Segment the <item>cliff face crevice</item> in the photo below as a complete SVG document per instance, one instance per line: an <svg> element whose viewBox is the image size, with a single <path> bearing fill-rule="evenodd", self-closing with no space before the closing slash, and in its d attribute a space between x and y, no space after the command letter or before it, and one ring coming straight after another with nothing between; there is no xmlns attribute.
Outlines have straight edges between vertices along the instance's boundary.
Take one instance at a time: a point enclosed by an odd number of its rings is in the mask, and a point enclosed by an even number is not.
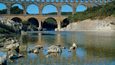
<svg viewBox="0 0 115 65"><path fill-rule="evenodd" d="M103 31L108 30L106 31L111 30L115 30L115 25L114 25L110 23L115 23L115 17L109 16L110 17L105 17L107 18L100 20L101 19L90 20L92 19L87 19L82 21L71 23L66 27L61 29L61 31L72 31L85 30L98 30Z"/></svg>

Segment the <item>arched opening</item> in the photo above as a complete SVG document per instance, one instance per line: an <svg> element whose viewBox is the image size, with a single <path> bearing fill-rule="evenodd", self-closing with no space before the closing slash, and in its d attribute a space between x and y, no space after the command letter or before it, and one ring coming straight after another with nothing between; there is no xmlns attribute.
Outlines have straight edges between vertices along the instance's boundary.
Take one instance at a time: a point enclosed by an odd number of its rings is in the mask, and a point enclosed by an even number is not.
<svg viewBox="0 0 115 65"><path fill-rule="evenodd" d="M57 11L58 13L56 6L54 5L45 5L42 10L42 14L45 15L57 15Z"/></svg>
<svg viewBox="0 0 115 65"><path fill-rule="evenodd" d="M71 15L73 11L72 7L69 5L62 5L61 10L61 15Z"/></svg>
<svg viewBox="0 0 115 65"><path fill-rule="evenodd" d="M81 4L77 6L76 11L77 12L83 12L87 10L87 7L85 5L81 5Z"/></svg>
<svg viewBox="0 0 115 65"><path fill-rule="evenodd" d="M28 30L31 31L37 31L39 26L38 20L35 18L32 18L28 19Z"/></svg>
<svg viewBox="0 0 115 65"><path fill-rule="evenodd" d="M80 0L80 2L84 2L88 0Z"/></svg>
<svg viewBox="0 0 115 65"><path fill-rule="evenodd" d="M46 2L51 2L53 0L46 0Z"/></svg>
<svg viewBox="0 0 115 65"><path fill-rule="evenodd" d="M10 20L12 20L16 23L14 23L14 28L18 31L16 32L21 32L21 31L23 27L22 23L22 19L18 18L19 17L15 17Z"/></svg>
<svg viewBox="0 0 115 65"><path fill-rule="evenodd" d="M27 14L39 14L39 7L37 5L33 4L32 4L28 6L27 7Z"/></svg>
<svg viewBox="0 0 115 65"><path fill-rule="evenodd" d="M57 24L56 19L52 18L49 18L45 19L45 20L42 25L43 30L52 31L56 30L54 29L57 28Z"/></svg>
<svg viewBox="0 0 115 65"><path fill-rule="evenodd" d="M70 22L71 21L67 18L65 18L61 24L61 26L62 28L67 26Z"/></svg>
<svg viewBox="0 0 115 65"><path fill-rule="evenodd" d="M6 14L7 12L7 7L4 3L0 3L0 14Z"/></svg>
<svg viewBox="0 0 115 65"><path fill-rule="evenodd" d="M10 13L13 14L23 14L23 6L20 4L13 4L10 9Z"/></svg>
<svg viewBox="0 0 115 65"><path fill-rule="evenodd" d="M17 17L13 17L15 18L10 19L18 23L21 23L23 21L19 18Z"/></svg>
<svg viewBox="0 0 115 65"><path fill-rule="evenodd" d="M91 0L85 0L86 3L91 2L93 1Z"/></svg>

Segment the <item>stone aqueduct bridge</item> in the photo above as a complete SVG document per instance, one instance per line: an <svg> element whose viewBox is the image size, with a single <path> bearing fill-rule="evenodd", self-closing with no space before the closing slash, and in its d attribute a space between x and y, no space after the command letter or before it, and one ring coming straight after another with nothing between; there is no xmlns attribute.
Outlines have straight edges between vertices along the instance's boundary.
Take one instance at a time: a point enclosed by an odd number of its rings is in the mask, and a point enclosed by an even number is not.
<svg viewBox="0 0 115 65"><path fill-rule="evenodd" d="M112 1L113 0L48 0L50 1L44 0L28 0L30 1L26 0L0 0L0 3L4 3L7 7L7 14L4 14L0 15L0 17L4 17L10 19L17 17L20 18L20 19L25 21L29 19L30 18L36 18L38 21L39 25L39 29L41 29L42 26L41 25L42 22L44 22L44 20L50 17L54 18L57 22L57 28L59 31L61 27L61 23L65 18L69 17L67 15L65 16L61 15L61 6L63 5L67 5L71 6L73 10L72 14L74 14L76 11L76 6L80 4L81 5L83 5L87 7L88 8L95 6L102 5ZM42 15L42 11L43 7L47 6L45 5L52 5L56 7L57 9L57 15ZM28 15L26 12L27 6L31 5L29 4L34 4L38 6L39 8L39 15ZM23 14L16 14L18 15L14 14L10 14L10 8L11 8L13 4L21 4L23 7Z"/></svg>

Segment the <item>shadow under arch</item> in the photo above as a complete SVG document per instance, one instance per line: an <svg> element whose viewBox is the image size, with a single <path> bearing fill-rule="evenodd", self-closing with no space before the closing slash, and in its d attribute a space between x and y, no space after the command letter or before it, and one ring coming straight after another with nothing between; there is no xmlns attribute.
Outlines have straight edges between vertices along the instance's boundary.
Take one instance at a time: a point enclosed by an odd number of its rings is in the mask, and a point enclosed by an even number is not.
<svg viewBox="0 0 115 65"><path fill-rule="evenodd" d="M61 23L61 27L63 28L67 26L68 24L69 26L70 20L67 18L65 18Z"/></svg>
<svg viewBox="0 0 115 65"><path fill-rule="evenodd" d="M8 8L6 4L1 2L0 3L0 7L2 7L0 10L0 14L7 14L7 8Z"/></svg>
<svg viewBox="0 0 115 65"><path fill-rule="evenodd" d="M46 19L45 19L42 25L43 30L50 31L54 31L55 29L56 27L57 29L57 22L55 18L50 17Z"/></svg>
<svg viewBox="0 0 115 65"><path fill-rule="evenodd" d="M22 23L22 19L18 17L13 17L15 18L10 19L18 23Z"/></svg>
<svg viewBox="0 0 115 65"><path fill-rule="evenodd" d="M32 17L33 18L29 18L28 21L28 30L31 31L29 30L37 31L39 26L39 22L36 18Z"/></svg>
<svg viewBox="0 0 115 65"><path fill-rule="evenodd" d="M16 33L21 33L22 27L23 29L22 19L18 17L15 17L10 20L14 21L13 24L13 28L14 28Z"/></svg>

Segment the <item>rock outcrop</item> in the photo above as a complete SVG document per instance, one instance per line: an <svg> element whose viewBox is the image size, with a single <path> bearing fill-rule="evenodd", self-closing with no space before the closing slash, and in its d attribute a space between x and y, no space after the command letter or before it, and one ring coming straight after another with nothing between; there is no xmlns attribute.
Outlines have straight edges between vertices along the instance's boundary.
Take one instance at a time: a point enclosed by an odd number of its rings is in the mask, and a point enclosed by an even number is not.
<svg viewBox="0 0 115 65"><path fill-rule="evenodd" d="M107 18L100 20L99 19L93 20L89 19L82 21L71 23L66 27L61 29L61 31L72 31L85 30L94 30L103 31L110 30L114 30L115 25L111 24L111 22L115 22L115 17L107 17Z"/></svg>
<svg viewBox="0 0 115 65"><path fill-rule="evenodd" d="M9 19L5 18L0 18L0 33L5 34L13 33L17 33L20 32L21 28L22 28L22 24L17 22L15 22Z"/></svg>

